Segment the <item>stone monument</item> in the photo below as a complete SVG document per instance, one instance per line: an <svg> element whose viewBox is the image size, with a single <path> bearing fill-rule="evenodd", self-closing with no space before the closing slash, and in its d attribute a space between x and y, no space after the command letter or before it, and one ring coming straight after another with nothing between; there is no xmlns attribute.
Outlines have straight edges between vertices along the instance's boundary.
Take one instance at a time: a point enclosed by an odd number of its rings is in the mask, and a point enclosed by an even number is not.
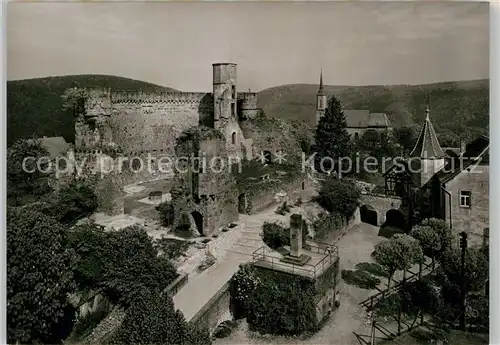
<svg viewBox="0 0 500 345"><path fill-rule="evenodd" d="M302 230L303 222L301 214L292 214L290 220L290 250L289 254L284 256L282 259L283 262L291 263L297 265L304 265L312 258L308 255L303 253L302 249L303 245L303 237Z"/></svg>

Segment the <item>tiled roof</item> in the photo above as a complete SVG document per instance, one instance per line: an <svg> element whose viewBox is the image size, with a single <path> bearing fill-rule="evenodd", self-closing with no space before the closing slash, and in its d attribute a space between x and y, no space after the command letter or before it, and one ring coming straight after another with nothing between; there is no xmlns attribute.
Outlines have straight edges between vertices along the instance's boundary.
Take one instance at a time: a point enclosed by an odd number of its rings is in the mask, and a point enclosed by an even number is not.
<svg viewBox="0 0 500 345"><path fill-rule="evenodd" d="M61 156L66 153L70 146L65 140L63 137L42 137L44 138L35 139L39 141L41 146L49 153L51 157L57 157Z"/></svg>
<svg viewBox="0 0 500 345"><path fill-rule="evenodd" d="M368 127L381 127L385 128L386 127L390 127L390 123L385 113L371 113L369 114L368 123Z"/></svg>
<svg viewBox="0 0 500 345"><path fill-rule="evenodd" d="M410 154L411 157L430 158L443 158L447 156L441 147L438 140L432 124L429 117L429 113L427 109L427 114L426 119L423 125L416 143L413 149Z"/></svg>
<svg viewBox="0 0 500 345"><path fill-rule="evenodd" d="M446 183L471 166L475 164L489 164L489 137L485 136L482 136L467 144L465 151L461 157L455 157L441 170L434 175L442 183Z"/></svg>
<svg viewBox="0 0 500 345"><path fill-rule="evenodd" d="M368 123L368 120L370 112L369 110L344 110L344 114L347 122L347 126L353 128L366 128Z"/></svg>
<svg viewBox="0 0 500 345"><path fill-rule="evenodd" d="M383 128L390 127L390 122L387 117L386 113L372 113L368 110L344 110L344 114L347 122L347 126L351 128Z"/></svg>

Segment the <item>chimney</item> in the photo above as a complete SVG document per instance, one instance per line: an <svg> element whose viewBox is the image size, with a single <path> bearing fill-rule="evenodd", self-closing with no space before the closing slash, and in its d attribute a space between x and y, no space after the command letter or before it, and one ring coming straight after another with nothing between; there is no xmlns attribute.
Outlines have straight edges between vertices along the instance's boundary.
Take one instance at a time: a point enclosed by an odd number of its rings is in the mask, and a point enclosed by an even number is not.
<svg viewBox="0 0 500 345"><path fill-rule="evenodd" d="M302 256L302 216L299 214L292 214L290 220L290 256L298 258Z"/></svg>

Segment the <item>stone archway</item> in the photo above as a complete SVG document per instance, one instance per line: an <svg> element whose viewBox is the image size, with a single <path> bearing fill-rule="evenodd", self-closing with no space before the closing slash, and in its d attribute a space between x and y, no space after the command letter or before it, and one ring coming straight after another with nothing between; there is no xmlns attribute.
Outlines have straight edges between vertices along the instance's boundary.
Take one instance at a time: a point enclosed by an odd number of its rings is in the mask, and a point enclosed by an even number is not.
<svg viewBox="0 0 500 345"><path fill-rule="evenodd" d="M378 214L377 212L372 206L368 205L364 205L360 207L360 214L361 222L367 223L376 226L378 226Z"/></svg>
<svg viewBox="0 0 500 345"><path fill-rule="evenodd" d="M203 216L200 212L196 211L193 211L191 214L194 220L196 228L200 235L204 236L203 227Z"/></svg>
<svg viewBox="0 0 500 345"><path fill-rule="evenodd" d="M393 209L389 209L386 213L385 225L395 227L405 231L406 228L406 220L404 214L399 210Z"/></svg>
<svg viewBox="0 0 500 345"><path fill-rule="evenodd" d="M246 195L247 194L243 193L239 195L238 200L238 212L242 214L244 214L246 213L247 203Z"/></svg>

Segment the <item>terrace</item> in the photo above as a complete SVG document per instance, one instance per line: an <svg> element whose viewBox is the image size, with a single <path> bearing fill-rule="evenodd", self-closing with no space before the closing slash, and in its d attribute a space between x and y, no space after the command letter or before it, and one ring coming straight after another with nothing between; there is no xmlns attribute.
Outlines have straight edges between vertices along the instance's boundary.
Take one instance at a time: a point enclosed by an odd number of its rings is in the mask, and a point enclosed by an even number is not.
<svg viewBox="0 0 500 345"><path fill-rule="evenodd" d="M282 272L297 275L311 279L316 279L323 274L323 272L334 264L339 259L338 250L336 246L321 243L317 243L308 241L302 249L302 253L310 257L309 261L305 264L295 263L288 261L282 261L288 256L272 250L264 246L254 251L252 255L252 261L255 266L265 268L271 269ZM288 247L283 247L288 250Z"/></svg>

